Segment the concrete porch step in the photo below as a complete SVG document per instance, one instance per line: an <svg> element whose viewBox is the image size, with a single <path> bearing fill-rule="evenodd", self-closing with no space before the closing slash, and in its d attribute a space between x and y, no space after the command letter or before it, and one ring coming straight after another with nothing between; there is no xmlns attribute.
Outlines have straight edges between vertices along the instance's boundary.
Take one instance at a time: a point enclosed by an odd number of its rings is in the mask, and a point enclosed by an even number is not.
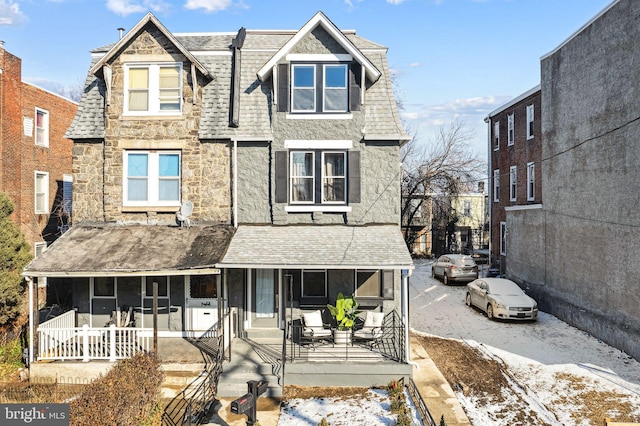
<svg viewBox="0 0 640 426"><path fill-rule="evenodd" d="M200 380L205 379L202 375L205 365L200 363L174 363L172 364L162 364L161 368L165 374L161 388L161 395L165 398L172 398L176 396L188 386L192 384L197 387Z"/></svg>
<svg viewBox="0 0 640 426"><path fill-rule="evenodd" d="M247 393L248 389L247 382L251 380L268 380L268 386L267 390L263 396L268 397L282 397L282 388L278 382L277 376L271 375L263 375L247 373L231 374L226 375L223 373L218 384L218 396L222 398L231 397L239 397Z"/></svg>

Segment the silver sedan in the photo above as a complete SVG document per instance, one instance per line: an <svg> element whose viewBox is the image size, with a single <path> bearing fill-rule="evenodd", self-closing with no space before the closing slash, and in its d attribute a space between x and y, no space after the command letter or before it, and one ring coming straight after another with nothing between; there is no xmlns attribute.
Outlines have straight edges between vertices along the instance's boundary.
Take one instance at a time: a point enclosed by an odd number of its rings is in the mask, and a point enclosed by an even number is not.
<svg viewBox="0 0 640 426"><path fill-rule="evenodd" d="M466 304L469 306L475 306L484 311L489 319L533 320L537 320L538 310L536 301L532 298L526 295L522 289L514 282L503 278L480 278L467 284Z"/></svg>

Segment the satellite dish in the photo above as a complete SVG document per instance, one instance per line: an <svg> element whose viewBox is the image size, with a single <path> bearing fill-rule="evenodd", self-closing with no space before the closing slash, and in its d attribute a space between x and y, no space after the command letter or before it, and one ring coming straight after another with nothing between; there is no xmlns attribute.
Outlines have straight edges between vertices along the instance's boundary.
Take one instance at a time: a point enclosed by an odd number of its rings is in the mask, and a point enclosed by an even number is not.
<svg viewBox="0 0 640 426"><path fill-rule="evenodd" d="M178 224L182 227L191 227L190 216L193 210L193 206L191 201L185 201L181 206L180 210L176 214L176 220Z"/></svg>

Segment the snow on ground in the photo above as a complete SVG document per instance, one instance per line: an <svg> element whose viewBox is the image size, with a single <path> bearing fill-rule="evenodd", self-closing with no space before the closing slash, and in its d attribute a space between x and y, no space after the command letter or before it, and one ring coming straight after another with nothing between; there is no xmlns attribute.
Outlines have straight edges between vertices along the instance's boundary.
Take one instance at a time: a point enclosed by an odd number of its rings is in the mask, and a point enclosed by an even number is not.
<svg viewBox="0 0 640 426"><path fill-rule="evenodd" d="M281 410L278 426L317 426L324 417L331 426L345 426L364 425L371 426L395 424L396 415L390 413L390 400L386 390L376 389L367 390L366 398L361 399L353 397L319 398L302 399L298 398L289 400ZM414 426L422 426L415 413L415 407L410 402L408 394L404 392L413 415Z"/></svg>
<svg viewBox="0 0 640 426"><path fill-rule="evenodd" d="M465 306L466 286L445 286L431 277L431 262L418 260L410 282L410 323L414 331L445 338L454 338L480 350L487 356L505 365L511 385L503 394L508 394L503 403L486 406L486 401L466 397L461 391L456 394L473 424L485 426L504 426L506 419L496 419L492 412L505 412L514 401L511 394L518 393L539 416L553 426L588 426L592 423L575 415L587 411L584 400L588 398L612 398L625 408L625 413L603 413L612 418L622 415L640 418L640 364L624 352L614 348L586 333L568 325L554 316L541 312L536 323L489 321L482 312Z"/></svg>

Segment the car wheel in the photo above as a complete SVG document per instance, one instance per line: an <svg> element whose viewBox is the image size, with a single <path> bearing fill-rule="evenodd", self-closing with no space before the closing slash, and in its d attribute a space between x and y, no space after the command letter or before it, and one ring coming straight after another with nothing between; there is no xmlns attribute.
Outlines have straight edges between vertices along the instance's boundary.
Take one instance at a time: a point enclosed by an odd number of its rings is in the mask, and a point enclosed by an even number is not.
<svg viewBox="0 0 640 426"><path fill-rule="evenodd" d="M471 298L470 293L467 293L466 295L466 299L465 301L467 306L471 306Z"/></svg>
<svg viewBox="0 0 640 426"><path fill-rule="evenodd" d="M487 316L489 319L493 319L494 318L493 309L492 305L490 304L487 305L487 311L486 309Z"/></svg>
<svg viewBox="0 0 640 426"><path fill-rule="evenodd" d="M445 272L443 276L443 284L445 285L449 285L449 281L447 273Z"/></svg>
<svg viewBox="0 0 640 426"><path fill-rule="evenodd" d="M436 279L434 278L436 278L435 270L436 269L432 268L432 278Z"/></svg>

